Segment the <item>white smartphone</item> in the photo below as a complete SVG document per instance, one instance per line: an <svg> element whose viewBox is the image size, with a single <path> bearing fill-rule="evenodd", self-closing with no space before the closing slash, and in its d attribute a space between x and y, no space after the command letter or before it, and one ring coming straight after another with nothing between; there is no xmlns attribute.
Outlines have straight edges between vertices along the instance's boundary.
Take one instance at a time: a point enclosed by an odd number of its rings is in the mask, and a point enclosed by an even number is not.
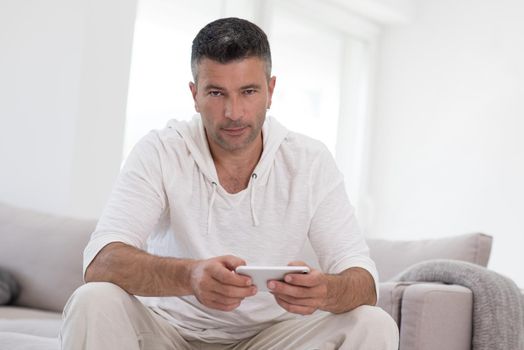
<svg viewBox="0 0 524 350"><path fill-rule="evenodd" d="M286 274L306 274L310 272L310 269L306 266L240 266L236 268L235 272L239 274L246 275L251 277L253 283L257 288L258 291L268 291L267 282L271 280L278 280L283 281Z"/></svg>

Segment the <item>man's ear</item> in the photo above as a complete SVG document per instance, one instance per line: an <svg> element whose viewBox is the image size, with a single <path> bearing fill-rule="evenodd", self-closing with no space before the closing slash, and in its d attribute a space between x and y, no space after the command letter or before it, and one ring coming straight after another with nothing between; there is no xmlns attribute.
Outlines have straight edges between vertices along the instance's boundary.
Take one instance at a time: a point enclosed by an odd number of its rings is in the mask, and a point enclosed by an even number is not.
<svg viewBox="0 0 524 350"><path fill-rule="evenodd" d="M274 90L276 82L276 76L274 76L270 78L268 84L268 96L267 109L270 109L272 101L272 97Z"/></svg>
<svg viewBox="0 0 524 350"><path fill-rule="evenodd" d="M197 91L198 91L197 88L196 84L192 82L189 82L189 86L194 102L194 106L197 113L201 112L199 110L198 104L196 99Z"/></svg>

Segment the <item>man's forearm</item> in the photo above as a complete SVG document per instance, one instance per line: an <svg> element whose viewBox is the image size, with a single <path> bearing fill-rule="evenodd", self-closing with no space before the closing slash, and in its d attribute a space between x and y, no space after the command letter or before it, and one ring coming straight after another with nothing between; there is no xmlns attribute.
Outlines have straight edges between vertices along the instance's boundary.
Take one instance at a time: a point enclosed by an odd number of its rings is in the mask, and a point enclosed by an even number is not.
<svg viewBox="0 0 524 350"><path fill-rule="evenodd" d="M341 313L349 311L361 305L375 305L377 300L376 295L374 279L369 272L361 268L356 267L348 269L337 275L327 275L327 296L325 305L320 309L334 313Z"/></svg>
<svg viewBox="0 0 524 350"><path fill-rule="evenodd" d="M86 270L85 278L86 282L110 282L119 286L131 294L143 296L179 296L192 294L189 280L190 276L190 271L194 263L194 260L158 257L123 243L116 242L109 244L101 250Z"/></svg>

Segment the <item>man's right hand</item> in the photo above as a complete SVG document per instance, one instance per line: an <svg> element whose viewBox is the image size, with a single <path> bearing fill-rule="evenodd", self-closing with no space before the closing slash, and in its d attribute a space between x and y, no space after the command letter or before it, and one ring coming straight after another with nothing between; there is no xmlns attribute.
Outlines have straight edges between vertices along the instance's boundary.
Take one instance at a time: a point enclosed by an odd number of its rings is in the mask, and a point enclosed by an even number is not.
<svg viewBox="0 0 524 350"><path fill-rule="evenodd" d="M255 286L252 286L251 278L237 274L234 271L238 266L245 265L245 261L237 257L228 255L230 256L222 256L204 260L195 261L191 269L190 276L190 283L193 293L200 302L207 307L223 311L231 311L237 308L241 303L244 298L255 295L257 291Z"/></svg>
<svg viewBox="0 0 524 350"><path fill-rule="evenodd" d="M181 296L194 295L204 305L211 308L226 311L231 311L238 307L244 298L257 294L255 289L249 277L237 274L233 271L239 266L246 264L244 260L233 256L224 256L203 260L182 259L156 256L121 242L114 242L105 246L98 254L88 267L85 274L85 282L108 282L116 284L132 295L147 296Z"/></svg>

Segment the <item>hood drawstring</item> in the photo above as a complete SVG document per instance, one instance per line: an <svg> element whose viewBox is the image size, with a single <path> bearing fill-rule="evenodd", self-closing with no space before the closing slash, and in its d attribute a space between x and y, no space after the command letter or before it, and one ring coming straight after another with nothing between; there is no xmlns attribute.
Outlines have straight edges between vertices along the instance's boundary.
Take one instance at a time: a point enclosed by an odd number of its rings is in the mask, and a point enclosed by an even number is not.
<svg viewBox="0 0 524 350"><path fill-rule="evenodd" d="M255 206L255 183L254 183L257 178L257 174L253 173L251 176L252 181L251 185L250 194L250 202L252 219L254 227L259 225L258 217L257 219L254 204ZM212 184L212 191L211 196L209 202L208 210L207 227L207 233L209 234L211 229L212 219L212 209L216 196L218 184L214 181L210 184Z"/></svg>
<svg viewBox="0 0 524 350"><path fill-rule="evenodd" d="M189 152L189 157L193 159L206 182L206 187L211 183L212 189L207 189L213 192L204 194L209 196L209 206L208 213L207 234L211 233L212 229L213 219L212 214L214 202L220 194L218 187L218 176L214 162L210 151L205 129L201 117L198 113L190 122L172 120L168 122L168 128L174 130L173 138L178 140L180 137L185 144ZM282 144L287 141L289 131L275 119L268 115L262 127L263 147L263 151L257 164L257 172L251 174L250 182L251 188L246 190L250 192L250 201L252 221L253 226L260 226L255 209L256 184L259 175L264 182L273 165L274 159ZM241 196L248 195L247 192Z"/></svg>
<svg viewBox="0 0 524 350"><path fill-rule="evenodd" d="M251 213L254 227L259 225L258 218L257 218L254 206L255 196L255 181L257 178L257 174L255 173L253 173L251 177L252 179L250 195Z"/></svg>
<svg viewBox="0 0 524 350"><path fill-rule="evenodd" d="M217 189L217 184L214 180L212 183L212 192L208 208L207 230L207 234L209 234L211 229L212 213L212 208L215 200Z"/></svg>

